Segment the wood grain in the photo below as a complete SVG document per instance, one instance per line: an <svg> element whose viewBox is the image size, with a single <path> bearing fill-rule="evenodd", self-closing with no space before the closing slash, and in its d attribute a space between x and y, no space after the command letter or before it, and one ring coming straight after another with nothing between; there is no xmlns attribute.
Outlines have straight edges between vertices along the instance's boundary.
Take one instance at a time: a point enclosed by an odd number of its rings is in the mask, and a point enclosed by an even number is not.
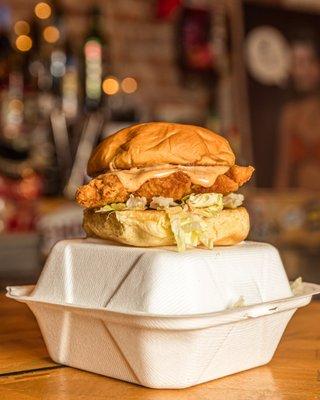
<svg viewBox="0 0 320 400"><path fill-rule="evenodd" d="M2 293L0 296L0 375L15 372L50 367L57 365L49 357L35 319L30 310L24 305L8 299Z"/></svg>
<svg viewBox="0 0 320 400"><path fill-rule="evenodd" d="M116 399L149 400L193 400L197 399L212 400L320 400L320 302L314 302L310 305L297 311L290 323L272 361L266 366L246 371L184 390L154 390L66 367L53 368L55 364L50 362L34 318L25 305L1 299L0 314L1 321L0 330L0 400L59 400ZM23 372L23 368L30 370L34 366L36 371ZM4 370L13 372L1 376ZM7 346L8 341L11 345Z"/></svg>

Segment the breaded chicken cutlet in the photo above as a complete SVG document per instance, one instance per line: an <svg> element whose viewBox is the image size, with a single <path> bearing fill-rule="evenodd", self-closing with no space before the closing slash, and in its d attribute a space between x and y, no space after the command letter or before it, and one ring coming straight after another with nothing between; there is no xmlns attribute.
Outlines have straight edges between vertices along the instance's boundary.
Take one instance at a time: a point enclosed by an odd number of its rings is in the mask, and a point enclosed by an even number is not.
<svg viewBox="0 0 320 400"><path fill-rule="evenodd" d="M233 165L225 174L219 175L213 185L209 187L205 187L200 185L193 185L188 175L181 171L175 172L163 178L153 178L143 183L137 191L129 192L123 185L117 176L111 173L102 174L92 180L86 185L81 186L77 191L76 196L76 201L81 205L87 208L94 208L103 206L111 203L126 202L131 194L140 197L145 197L149 203L154 196L161 196L171 198L178 200L191 193L209 193L214 192L226 195L232 192L236 192L239 188L251 178L254 168L250 166L244 167Z"/></svg>

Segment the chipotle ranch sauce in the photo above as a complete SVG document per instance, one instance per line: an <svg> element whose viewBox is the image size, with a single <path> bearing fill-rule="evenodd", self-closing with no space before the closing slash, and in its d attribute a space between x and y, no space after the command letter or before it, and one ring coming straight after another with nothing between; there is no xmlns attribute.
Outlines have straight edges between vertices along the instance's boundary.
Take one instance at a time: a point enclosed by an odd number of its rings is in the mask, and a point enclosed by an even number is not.
<svg viewBox="0 0 320 400"><path fill-rule="evenodd" d="M176 172L180 171L188 175L194 185L200 185L204 187L209 187L214 184L218 176L224 174L229 170L230 166L189 166L165 164L157 166L142 168L133 168L129 170L112 170L112 166L110 165L110 171L108 174L116 175L126 189L130 192L135 192L147 181L154 178L162 178L170 175Z"/></svg>

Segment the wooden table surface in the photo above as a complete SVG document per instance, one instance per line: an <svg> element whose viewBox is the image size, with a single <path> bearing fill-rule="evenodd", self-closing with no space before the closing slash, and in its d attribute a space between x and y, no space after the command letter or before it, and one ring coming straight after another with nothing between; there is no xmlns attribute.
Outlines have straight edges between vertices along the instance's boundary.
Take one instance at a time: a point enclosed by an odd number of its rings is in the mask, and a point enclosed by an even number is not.
<svg viewBox="0 0 320 400"><path fill-rule="evenodd" d="M146 388L55 364L49 358L35 320L26 305L8 299L0 294L0 400L92 400L96 399L113 400L119 399L146 400L189 400L193 399L218 400L320 400L320 302L315 301L310 305L298 310L289 324L273 359L268 365L239 373L194 387L181 390L155 390Z"/></svg>

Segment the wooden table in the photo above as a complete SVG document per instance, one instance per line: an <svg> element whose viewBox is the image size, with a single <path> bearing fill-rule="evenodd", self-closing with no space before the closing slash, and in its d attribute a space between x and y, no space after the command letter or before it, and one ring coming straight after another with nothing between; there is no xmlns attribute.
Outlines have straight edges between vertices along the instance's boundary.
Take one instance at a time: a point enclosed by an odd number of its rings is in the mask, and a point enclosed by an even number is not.
<svg viewBox="0 0 320 400"><path fill-rule="evenodd" d="M55 364L49 358L36 323L31 313L26 306L8 299L0 294L0 400L90 400L94 399L113 400L119 399L140 400L192 400L196 399L209 400L320 400L320 302L315 301L310 305L297 311L290 323L272 361L267 365L184 390L154 390Z"/></svg>

